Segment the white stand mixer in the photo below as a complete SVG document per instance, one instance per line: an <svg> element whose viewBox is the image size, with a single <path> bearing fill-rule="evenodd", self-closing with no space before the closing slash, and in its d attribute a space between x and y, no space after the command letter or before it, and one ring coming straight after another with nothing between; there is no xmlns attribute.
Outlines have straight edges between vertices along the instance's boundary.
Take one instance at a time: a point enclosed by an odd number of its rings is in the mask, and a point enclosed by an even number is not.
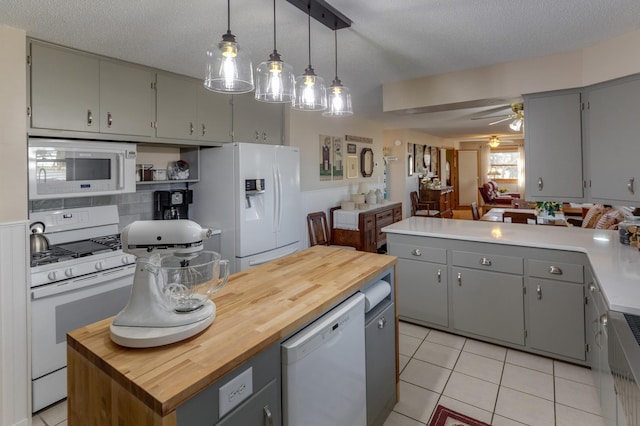
<svg viewBox="0 0 640 426"><path fill-rule="evenodd" d="M137 256L133 287L128 305L114 318L110 327L111 340L120 345L135 348L154 347L173 343L190 337L206 329L215 319L216 307L209 297L225 285L229 275L229 265L227 260L220 260L219 253L203 251L203 240L210 237L212 232L189 220L173 220L169 221L137 221L125 227L121 234L123 251ZM221 265L224 269L223 277L219 279Z"/></svg>

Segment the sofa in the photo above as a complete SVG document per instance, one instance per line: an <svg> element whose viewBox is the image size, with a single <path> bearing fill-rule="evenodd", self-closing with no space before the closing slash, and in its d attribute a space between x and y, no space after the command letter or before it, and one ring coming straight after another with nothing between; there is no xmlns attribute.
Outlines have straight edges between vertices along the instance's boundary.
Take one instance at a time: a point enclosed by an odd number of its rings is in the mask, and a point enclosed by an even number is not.
<svg viewBox="0 0 640 426"><path fill-rule="evenodd" d="M515 193L502 194L498 191L498 187L496 183L492 181L489 181L478 188L482 198L484 205L487 205L491 207L511 207L514 199L519 199L521 194Z"/></svg>

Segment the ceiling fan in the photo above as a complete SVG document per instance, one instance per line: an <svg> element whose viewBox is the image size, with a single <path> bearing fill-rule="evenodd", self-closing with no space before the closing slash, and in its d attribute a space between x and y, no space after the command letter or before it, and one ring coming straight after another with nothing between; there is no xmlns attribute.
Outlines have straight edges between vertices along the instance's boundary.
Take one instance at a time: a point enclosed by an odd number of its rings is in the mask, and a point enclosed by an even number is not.
<svg viewBox="0 0 640 426"><path fill-rule="evenodd" d="M514 103L510 106L512 113L505 115L486 116L480 117L473 117L472 120L486 119L495 118L499 118L501 119L488 123L489 125L493 125L507 121L512 120L512 121L509 125L510 128L515 131L521 131L524 120L524 107L522 102Z"/></svg>

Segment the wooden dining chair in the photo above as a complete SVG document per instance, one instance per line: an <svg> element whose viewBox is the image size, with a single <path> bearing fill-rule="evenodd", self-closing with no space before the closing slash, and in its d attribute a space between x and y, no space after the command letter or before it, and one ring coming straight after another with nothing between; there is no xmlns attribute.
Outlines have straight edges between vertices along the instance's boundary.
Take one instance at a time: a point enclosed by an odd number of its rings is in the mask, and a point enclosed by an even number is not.
<svg viewBox="0 0 640 426"><path fill-rule="evenodd" d="M331 244L330 229L327 223L327 218L324 211L320 211L307 214L307 218L309 237L309 246L322 245L355 250L355 247L333 245Z"/></svg>
<svg viewBox="0 0 640 426"><path fill-rule="evenodd" d="M480 215L477 202L472 202L471 205L471 209L473 220L478 220L480 219Z"/></svg>
<svg viewBox="0 0 640 426"><path fill-rule="evenodd" d="M440 211L436 207L436 201L419 201L417 191L410 192L411 208L412 216L433 217L441 217Z"/></svg>
<svg viewBox="0 0 640 426"><path fill-rule="evenodd" d="M537 224L536 215L533 213L509 212L504 212L502 216L504 222L510 222L506 218L510 218L511 223L533 224Z"/></svg>

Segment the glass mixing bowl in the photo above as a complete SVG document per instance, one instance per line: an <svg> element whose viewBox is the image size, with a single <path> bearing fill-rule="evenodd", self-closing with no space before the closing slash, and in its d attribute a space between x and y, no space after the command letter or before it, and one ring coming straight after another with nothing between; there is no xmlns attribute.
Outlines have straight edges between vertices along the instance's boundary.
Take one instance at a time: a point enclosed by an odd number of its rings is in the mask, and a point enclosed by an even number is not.
<svg viewBox="0 0 640 426"><path fill-rule="evenodd" d="M168 308L178 312L191 312L201 308L209 298L223 287L227 282L229 275L229 260L222 260L219 253L211 251L202 251L187 255L168 255L161 258L159 271L160 271L159 283L164 302Z"/></svg>

